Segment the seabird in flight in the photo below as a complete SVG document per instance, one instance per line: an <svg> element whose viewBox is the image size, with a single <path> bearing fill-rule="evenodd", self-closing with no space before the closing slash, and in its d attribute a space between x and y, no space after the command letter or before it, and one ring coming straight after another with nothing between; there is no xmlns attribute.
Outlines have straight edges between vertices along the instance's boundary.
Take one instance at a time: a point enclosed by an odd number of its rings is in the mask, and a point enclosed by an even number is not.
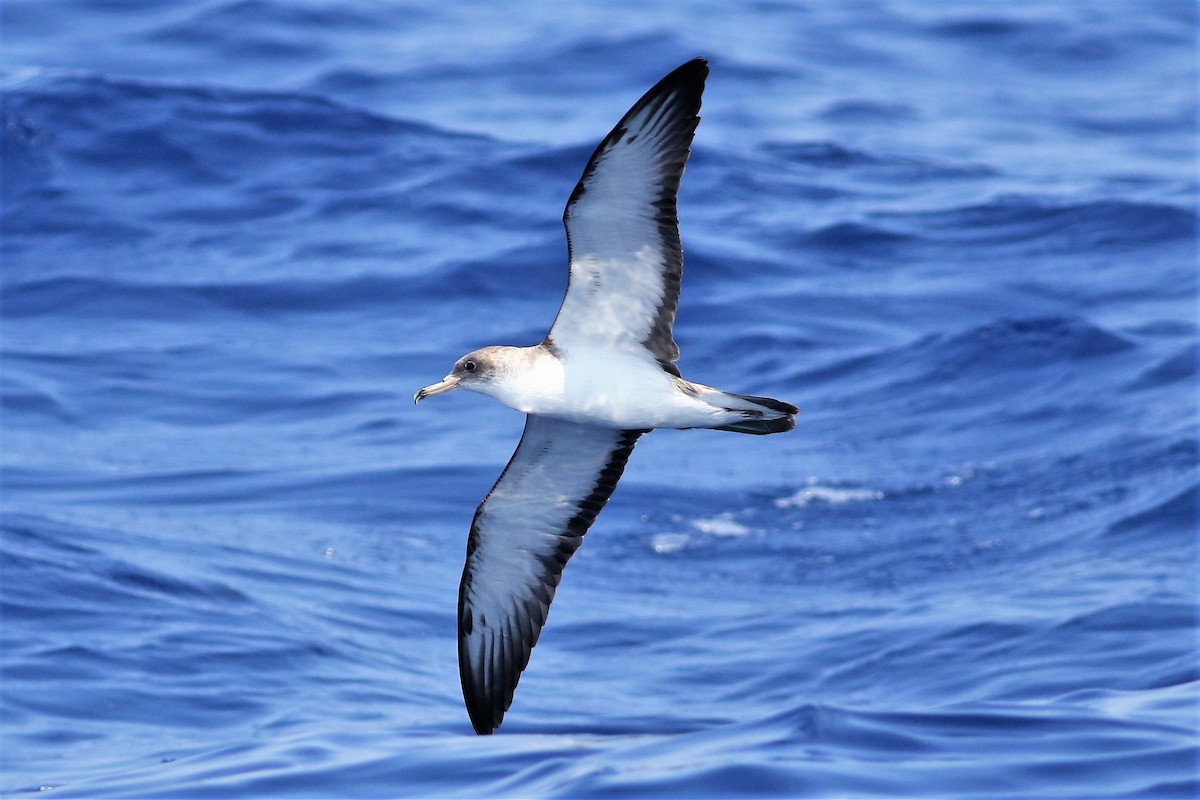
<svg viewBox="0 0 1200 800"><path fill-rule="evenodd" d="M527 415L523 436L506 468L476 512L470 529L458 603L458 647L461 682L468 712L476 733L489 734L500 725L543 626L563 569L614 490L638 437L655 428L705 428L751 434L770 434L792 430L797 407L775 399L730 393L683 379L675 363L679 353L672 334L683 266L675 199L696 127L708 65L697 58L675 69L637 101L594 151L563 212L569 251L569 280L564 300L546 339L533 347L491 346L463 355L445 378L416 392L414 402L461 387L487 395Z"/></svg>

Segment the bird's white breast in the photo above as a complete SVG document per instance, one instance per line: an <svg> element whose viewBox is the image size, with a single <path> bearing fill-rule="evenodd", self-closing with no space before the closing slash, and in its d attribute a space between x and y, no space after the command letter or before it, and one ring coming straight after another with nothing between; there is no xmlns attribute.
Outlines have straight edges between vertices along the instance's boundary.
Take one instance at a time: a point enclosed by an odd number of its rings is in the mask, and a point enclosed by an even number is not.
<svg viewBox="0 0 1200 800"><path fill-rule="evenodd" d="M663 370L648 351L634 352L602 348L589 349L577 348L556 357L543 350L490 389L490 394L510 407L528 414L538 414L619 429L647 429L659 427L693 427L711 424L715 409L679 389L677 379Z"/></svg>

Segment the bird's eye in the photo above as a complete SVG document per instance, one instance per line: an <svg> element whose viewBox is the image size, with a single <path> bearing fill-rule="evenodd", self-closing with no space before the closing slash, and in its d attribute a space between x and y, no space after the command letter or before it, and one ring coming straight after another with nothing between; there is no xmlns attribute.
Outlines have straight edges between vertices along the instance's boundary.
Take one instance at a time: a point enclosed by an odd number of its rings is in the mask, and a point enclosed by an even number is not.
<svg viewBox="0 0 1200 800"><path fill-rule="evenodd" d="M466 360L463 365L463 369L467 372L473 372L477 370L477 365L475 361L471 360Z"/></svg>

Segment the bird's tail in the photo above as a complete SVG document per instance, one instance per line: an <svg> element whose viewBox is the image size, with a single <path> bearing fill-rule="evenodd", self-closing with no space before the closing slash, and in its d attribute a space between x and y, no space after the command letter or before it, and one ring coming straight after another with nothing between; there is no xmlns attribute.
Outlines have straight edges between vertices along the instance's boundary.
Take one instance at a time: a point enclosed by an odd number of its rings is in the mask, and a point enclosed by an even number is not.
<svg viewBox="0 0 1200 800"><path fill-rule="evenodd" d="M794 415L800 411L796 406L771 398L725 392L704 386L701 395L706 402L729 413L730 417L721 425L713 425L711 429L750 434L762 435L785 432L793 429L795 424Z"/></svg>

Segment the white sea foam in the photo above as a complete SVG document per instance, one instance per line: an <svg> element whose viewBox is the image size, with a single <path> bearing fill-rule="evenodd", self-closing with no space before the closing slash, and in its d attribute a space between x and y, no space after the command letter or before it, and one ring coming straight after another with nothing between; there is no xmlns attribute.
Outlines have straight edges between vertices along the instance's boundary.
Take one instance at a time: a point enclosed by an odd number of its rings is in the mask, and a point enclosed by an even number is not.
<svg viewBox="0 0 1200 800"><path fill-rule="evenodd" d="M655 553L662 554L668 554L677 552L683 549L689 539L689 535L682 533L661 533L654 535L651 539L651 546Z"/></svg>
<svg viewBox="0 0 1200 800"><path fill-rule="evenodd" d="M738 537L747 535L751 532L750 528L734 520L731 514L722 514L715 517L698 519L691 522L692 526L701 533L725 537Z"/></svg>
<svg viewBox="0 0 1200 800"><path fill-rule="evenodd" d="M786 497L777 499L773 502L777 508L802 508L813 502L822 502L834 505L838 505L853 502L861 502L879 500L883 498L884 492L876 490L835 488L811 484Z"/></svg>

